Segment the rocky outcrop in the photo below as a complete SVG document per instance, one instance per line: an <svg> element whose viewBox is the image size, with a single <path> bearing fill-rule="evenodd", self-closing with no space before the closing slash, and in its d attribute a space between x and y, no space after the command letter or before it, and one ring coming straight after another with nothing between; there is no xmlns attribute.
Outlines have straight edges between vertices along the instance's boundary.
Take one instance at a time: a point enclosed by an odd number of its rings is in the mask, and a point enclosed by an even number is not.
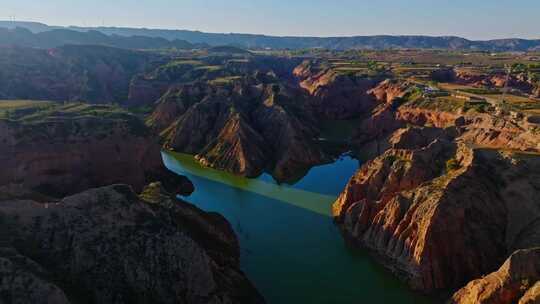
<svg viewBox="0 0 540 304"><path fill-rule="evenodd" d="M0 248L0 293L2 302L11 303L30 303L47 304L51 303L66 304L70 302L62 289L46 279L47 273L40 265L27 257L21 255L15 250L11 248Z"/></svg>
<svg viewBox="0 0 540 304"><path fill-rule="evenodd" d="M305 98L296 90L285 85L273 84L266 85L253 78L247 78L243 82L239 82L230 87L214 87L207 85L206 89L196 90L204 94L181 94L187 90L186 86L178 86L166 95L179 96L173 101L164 99L152 116L151 124L156 126L157 117L165 118L164 108L176 108L179 115L172 125L162 131L167 148L195 155L203 164L247 176L254 177L266 170L270 172L279 180L285 180L295 173L298 168L305 168L322 162L326 159L324 154L314 141L319 131L315 126L314 119L306 105Z"/></svg>
<svg viewBox="0 0 540 304"><path fill-rule="evenodd" d="M484 81L486 80L486 75L482 73L477 73L467 69L455 69L455 78L452 80L459 83L466 84L479 85L488 84Z"/></svg>
<svg viewBox="0 0 540 304"><path fill-rule="evenodd" d="M204 212L184 202L180 202L166 192L159 182L145 188L138 197L128 185L116 185L93 189L68 197L56 203L39 202L28 200L9 200L0 202L0 224L2 233L0 255L0 288L2 300L14 303L223 303L263 303L261 297L239 269L239 246L230 226L221 216Z"/></svg>
<svg viewBox="0 0 540 304"><path fill-rule="evenodd" d="M0 161L2 168L0 175L0 185L11 184L20 184L26 188L57 197L78 192L89 188L117 183L129 183L139 192L146 183L158 180L167 180L172 175L162 164L159 142L139 118L111 107L76 104L65 106L57 106L57 110L49 113L35 114L33 118L22 118L18 120L0 120ZM188 194L193 188L187 180L182 182Z"/></svg>
<svg viewBox="0 0 540 304"><path fill-rule="evenodd" d="M147 120L147 124L156 130L164 130L170 126L190 108L195 103L204 98L204 96L210 94L208 90L212 88L201 83L198 83L193 85L184 85L170 88L164 95L162 95L156 103L157 104L156 108Z"/></svg>
<svg viewBox="0 0 540 304"><path fill-rule="evenodd" d="M367 248L383 261L385 265L407 281L414 289L430 292L436 290L460 287L468 281L495 270L510 253L518 249L539 245L537 220L540 216L538 173L540 158L516 154L502 154L495 151L470 149L466 144L454 144L455 128L444 132L436 131L402 131L394 136L393 147L380 156L362 166L352 178L344 191L334 205L333 213L346 238L352 243Z"/></svg>
<svg viewBox="0 0 540 304"><path fill-rule="evenodd" d="M319 132L314 119L310 112L304 108L305 103L298 103L302 100L302 96L295 95L295 90L290 91L280 90L280 93L267 91L263 102L253 113L253 117L257 123L256 125L271 151L271 161L275 164L271 170L272 174L277 180L286 181L300 172L314 165L322 163L330 159L322 150L315 140Z"/></svg>
<svg viewBox="0 0 540 304"><path fill-rule="evenodd" d="M472 281L465 287L455 293L449 303L456 304L462 304L475 303L482 304L486 303L501 304L510 304L514 303L525 304L539 303L540 299L540 248L533 248L535 249L520 250L511 255L501 267L496 271L479 279Z"/></svg>
<svg viewBox="0 0 540 304"><path fill-rule="evenodd" d="M536 87L535 87L532 92L532 96L536 98L540 98L540 85Z"/></svg>
<svg viewBox="0 0 540 304"><path fill-rule="evenodd" d="M306 90L311 97L310 101L317 112L321 116L328 119L348 119L357 117L372 110L376 103L372 94L367 93L379 82L379 80L361 76L357 76L341 73L335 70L328 68L321 68L317 67L317 62L306 61L293 70L293 73L298 79L300 87Z"/></svg>
<svg viewBox="0 0 540 304"><path fill-rule="evenodd" d="M459 288L471 280L493 271L515 250L540 246L538 219L540 215L538 174L540 134L535 119L526 114L494 108L482 113L426 101L421 98L411 98L405 83L403 89L383 83L372 91L380 103L360 125L353 139L358 155L365 156L368 161L357 171L333 207L334 216L346 239L353 245L368 249L385 265L406 281L415 289L426 292ZM526 299L535 299L535 289L531 288ZM458 303L478 303L473 300ZM395 91L401 94L387 94Z"/></svg>
<svg viewBox="0 0 540 304"><path fill-rule="evenodd" d="M531 123L529 116L517 113L512 114L508 113L500 113L497 116L491 113L485 114L476 114L472 116L466 116L464 120L464 124L461 129L461 134L460 139L466 142L472 143L479 146L500 149L509 149L521 151L540 152L540 134L537 130L537 124Z"/></svg>
<svg viewBox="0 0 540 304"><path fill-rule="evenodd" d="M390 148L389 139L393 132L408 125L423 127L447 128L456 126L456 134L457 140L481 147L488 147L498 149L509 149L521 151L540 152L538 126L534 118L530 115L518 112L511 112L495 107L481 113L474 111L469 111L466 106L450 106L419 98L410 100L409 84L405 83L398 84L386 81L371 91L380 103L360 124L353 137L352 143L359 155L367 155L367 159L374 158Z"/></svg>
<svg viewBox="0 0 540 304"><path fill-rule="evenodd" d="M218 169L227 170L246 176L256 176L260 175L267 164L268 158L264 149L265 143L264 139L251 127L239 113L233 113L221 131L216 140L209 143L199 154L196 158L204 165Z"/></svg>
<svg viewBox="0 0 540 304"><path fill-rule="evenodd" d="M505 73L485 73L473 71L469 69L458 69L454 69L455 77L446 79L444 79L444 82L454 82L466 85L471 85L477 87L484 87L500 89L506 87L520 91L524 93L534 95L532 96L537 96L537 91L538 87L534 80L529 78L529 76L525 73L513 73L509 75Z"/></svg>
<svg viewBox="0 0 540 304"><path fill-rule="evenodd" d="M361 121L360 125L353 134L351 142L353 147L360 151L364 159L371 159L381 154L390 147L388 142L390 134L396 130L404 126L404 123L396 118L396 113L401 103L403 98L406 94L408 85L405 83L401 83L390 80L385 80L368 92L374 97L378 104L371 112L371 114Z"/></svg>
<svg viewBox="0 0 540 304"><path fill-rule="evenodd" d="M404 122L420 126L428 125L440 128L445 128L454 125L456 120L462 115L446 111L427 109L418 108L412 107L401 107L396 114L396 119Z"/></svg>
<svg viewBox="0 0 540 304"><path fill-rule="evenodd" d="M0 69L5 72L0 75L0 99L29 99L67 101L83 101L97 103L110 103L114 102L123 103L127 100L129 87L132 77L154 63L157 56L146 53L101 46L81 46L69 45L50 50L23 48L0 47L0 54L1 60Z"/></svg>
<svg viewBox="0 0 540 304"><path fill-rule="evenodd" d="M374 96L376 100L380 103L392 104L396 99L403 98L406 94L408 88L410 84L406 82L402 82L396 81L389 79L387 79L378 84L376 87L368 91L367 93Z"/></svg>

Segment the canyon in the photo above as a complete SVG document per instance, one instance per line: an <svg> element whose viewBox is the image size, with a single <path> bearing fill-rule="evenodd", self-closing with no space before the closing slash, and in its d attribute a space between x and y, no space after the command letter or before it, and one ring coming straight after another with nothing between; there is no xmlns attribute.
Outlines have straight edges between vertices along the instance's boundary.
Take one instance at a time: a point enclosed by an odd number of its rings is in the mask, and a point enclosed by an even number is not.
<svg viewBox="0 0 540 304"><path fill-rule="evenodd" d="M4 101L6 110L0 107L0 202L0 223L6 232L0 256L0 273L13 279L1 281L0 290L14 297L29 296L29 301L43 299L59 302L147 303L151 299L161 303L261 303L265 301L241 269L239 243L235 235L242 232L241 225L188 203L190 193L199 191L188 178L170 172L163 163L161 152L193 157L190 166L222 176L223 171L247 178L230 182L235 188L262 177L278 187L291 187L313 168L334 163L344 153L360 160L360 165L328 212L351 249L366 252L416 292L439 298L451 292L449 303L534 303L538 298L538 249L540 245L540 132L538 67L532 63L513 65L507 76L503 65L496 68L386 61L375 61L365 56L407 56L409 52L359 53L359 58L325 52L305 55L251 52L232 47L158 53L100 47L69 46L49 50L2 48L0 98L39 100L21 108L22 101ZM440 53L420 52L414 58L419 61ZM25 60L29 63L21 70L16 66ZM490 56L479 54L482 60L495 60Z"/></svg>

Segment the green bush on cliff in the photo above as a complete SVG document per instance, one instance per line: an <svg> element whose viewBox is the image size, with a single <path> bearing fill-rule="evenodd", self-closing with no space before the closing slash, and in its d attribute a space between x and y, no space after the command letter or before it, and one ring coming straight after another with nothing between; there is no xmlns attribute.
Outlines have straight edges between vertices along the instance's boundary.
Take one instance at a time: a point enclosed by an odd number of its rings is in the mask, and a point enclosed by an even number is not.
<svg viewBox="0 0 540 304"><path fill-rule="evenodd" d="M407 101L413 101L417 100L421 98L423 94L421 89L415 85L407 90L403 98Z"/></svg>
<svg viewBox="0 0 540 304"><path fill-rule="evenodd" d="M448 173L457 170L460 168L459 162L455 159L454 158L447 160L445 166L447 174Z"/></svg>
<svg viewBox="0 0 540 304"><path fill-rule="evenodd" d="M520 283L520 291L522 292L526 292L530 287L530 283L529 279L522 279Z"/></svg>

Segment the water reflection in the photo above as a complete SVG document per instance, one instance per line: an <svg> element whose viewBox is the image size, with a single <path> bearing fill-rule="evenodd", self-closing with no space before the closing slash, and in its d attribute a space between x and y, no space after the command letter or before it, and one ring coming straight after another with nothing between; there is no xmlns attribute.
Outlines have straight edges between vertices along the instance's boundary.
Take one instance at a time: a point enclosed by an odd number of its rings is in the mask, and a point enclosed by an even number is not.
<svg viewBox="0 0 540 304"><path fill-rule="evenodd" d="M331 205L358 166L358 162L347 156L332 164L313 168L304 178L294 185L277 185L270 176L262 176L258 179L246 179L223 172L202 167L190 155L164 153L163 158L166 166L177 173L187 175L195 185L196 191L186 199L204 210L218 212L228 219L238 236L240 242L242 267L270 304L275 303L427 303L425 299L411 292L401 283L361 252L348 250L330 216Z"/></svg>

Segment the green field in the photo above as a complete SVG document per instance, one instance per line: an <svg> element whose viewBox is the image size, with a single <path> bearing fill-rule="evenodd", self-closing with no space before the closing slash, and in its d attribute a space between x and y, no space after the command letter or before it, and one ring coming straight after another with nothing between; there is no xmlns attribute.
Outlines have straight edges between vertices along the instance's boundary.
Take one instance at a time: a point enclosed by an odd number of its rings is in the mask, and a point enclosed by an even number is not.
<svg viewBox="0 0 540 304"><path fill-rule="evenodd" d="M23 122L36 122L44 120L68 118L78 118L86 116L103 117L109 117L111 118L124 116L130 114L118 106L112 105L98 105L74 102L67 103L63 103L48 101L26 100L0 100L0 118L3 119L17 120Z"/></svg>
<svg viewBox="0 0 540 304"><path fill-rule="evenodd" d="M57 104L56 103L49 101L22 100L0 100L0 118L5 119L19 116L25 114L30 114L36 111L43 110L48 108L53 107Z"/></svg>
<svg viewBox="0 0 540 304"><path fill-rule="evenodd" d="M230 84L237 80L239 80L243 77L239 76L229 76L227 77L220 77L209 81L211 84L216 85L225 85Z"/></svg>

